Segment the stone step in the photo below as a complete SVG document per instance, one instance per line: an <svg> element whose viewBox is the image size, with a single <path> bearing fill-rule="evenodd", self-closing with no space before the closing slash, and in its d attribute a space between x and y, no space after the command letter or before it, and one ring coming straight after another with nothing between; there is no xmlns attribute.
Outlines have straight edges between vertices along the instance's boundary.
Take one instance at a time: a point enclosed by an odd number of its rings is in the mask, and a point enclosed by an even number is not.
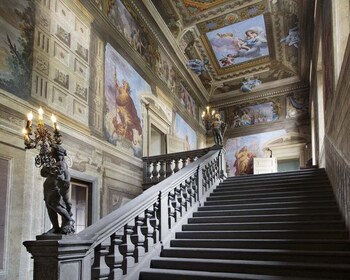
<svg viewBox="0 0 350 280"><path fill-rule="evenodd" d="M280 222L255 222L248 223L244 222L238 223L207 223L187 224L182 226L182 231L210 231L217 230L221 231L230 230L274 230L309 229L315 229L319 230L328 229L336 229L345 230L346 228L344 222L341 220L336 221L331 221L296 221L298 222L292 221L288 222L284 221Z"/></svg>
<svg viewBox="0 0 350 280"><path fill-rule="evenodd" d="M178 248L170 248L164 249L161 253L161 257L188 258L226 259L245 260L281 261L317 263L350 264L350 252L336 251L303 251L271 249L243 249L211 248L191 248L182 247Z"/></svg>
<svg viewBox="0 0 350 280"><path fill-rule="evenodd" d="M314 213L335 213L339 211L337 207L329 207L325 206L323 207L299 207L277 208L269 208L253 209L249 209L237 210L239 209L221 211L223 210L212 210L205 207L201 208L201 210L197 212L193 213L193 217L219 216L227 216L250 215L256 215L279 214L306 214L311 212Z"/></svg>
<svg viewBox="0 0 350 280"><path fill-rule="evenodd" d="M217 188L221 189L228 188L251 188L269 186L274 187L283 186L290 187L296 185L311 186L315 186L323 184L329 184L329 182L327 178L310 179L294 178L295 179L289 178L278 178L280 179L266 180L248 180L237 182L233 182L224 181L219 184Z"/></svg>
<svg viewBox="0 0 350 280"><path fill-rule="evenodd" d="M281 214L259 215L251 215L229 216L222 216L200 217L196 217L188 218L188 224L199 223L227 223L250 222L270 222L293 221L318 221L335 220L339 220L342 218L339 212L335 213L325 213L327 214L319 213L297 214Z"/></svg>
<svg viewBox="0 0 350 280"><path fill-rule="evenodd" d="M262 275L242 273L228 273L216 272L200 271L184 270L158 269L154 269L150 268L145 270L141 271L139 280L202 280L228 280L226 279L235 280L281 280L281 276ZM309 278L297 277L289 277L285 276L287 277L283 277L283 280L319 280L319 278Z"/></svg>
<svg viewBox="0 0 350 280"><path fill-rule="evenodd" d="M233 205L231 201L223 201L219 203L215 201L211 202L204 202L203 205L198 208L199 211L204 211L204 209L211 210L211 211L216 210L224 210L222 211L240 209L238 210L251 209L277 208L286 207L318 207L326 205L330 207L338 207L338 206L334 198L328 200L312 201L300 201L278 202L280 201L275 202L263 203L265 202L257 203L247 203L241 204L237 203Z"/></svg>
<svg viewBox="0 0 350 280"><path fill-rule="evenodd" d="M290 239L225 239L221 240L203 239L199 239L195 240L191 239L175 239L170 241L170 246L173 247L202 248L218 248L263 249L272 249L304 251L316 250L317 251L350 251L350 240L320 240L316 239L312 240L308 239L307 240L297 239L294 240Z"/></svg>
<svg viewBox="0 0 350 280"><path fill-rule="evenodd" d="M234 179L227 179L219 184L221 185L219 186L234 185L256 185L270 183L275 184L279 182L282 183L294 183L299 182L306 183L321 182L330 182L325 174L324 176L320 176L316 177L312 176L288 176L284 177L280 176L276 177L270 177L266 176L266 178L258 178L254 176L247 177L242 180Z"/></svg>
<svg viewBox="0 0 350 280"><path fill-rule="evenodd" d="M307 194L296 195L292 195L268 197L268 196L252 198L250 197L240 198L232 196L225 196L209 197L207 198L207 202L215 202L215 201L220 203L229 201L232 203L259 203L266 202L264 203L273 202L278 202L301 201L309 201L309 202L321 200L329 200L333 198L333 194L330 192L319 194L316 191L315 193L307 195Z"/></svg>
<svg viewBox="0 0 350 280"><path fill-rule="evenodd" d="M231 194L214 194L210 196L207 200L214 200L219 199L219 200L223 199L227 200L228 199L243 199L248 198L252 199L257 198L268 198L283 197L287 197L292 196L290 197L300 196L309 197L315 195L329 195L329 197L333 197L333 193L332 189L328 188L328 189L307 190L287 191L288 190L275 191L271 190L270 192L265 192L245 193L241 194L237 193Z"/></svg>
<svg viewBox="0 0 350 280"><path fill-rule="evenodd" d="M299 184L284 184L274 185L268 184L260 186L245 186L241 187L235 186L228 186L222 187L218 186L210 195L224 195L229 194L227 195L234 194L243 194L247 193L247 194L259 192L260 193L280 191L288 191L311 190L330 190L329 183L327 183L308 185L297 183Z"/></svg>
<svg viewBox="0 0 350 280"><path fill-rule="evenodd" d="M299 277L318 277L321 279L332 277L338 277L335 279L346 279L350 274L350 266L342 264L313 264L300 262L296 263L277 261L266 261L234 260L203 259L179 258L170 258L160 257L151 260L151 268L171 269L190 270L233 273L248 273L265 275L288 276L292 275Z"/></svg>
<svg viewBox="0 0 350 280"><path fill-rule="evenodd" d="M255 180L260 181L265 180L267 179L272 180L276 178L290 178L294 179L299 178L311 178L316 179L321 177L323 178L327 178L327 175L325 171L320 169L319 170L309 171L305 171L297 170L299 171L278 172L274 173L256 174L252 174L237 176L231 176L227 177L225 181L228 182L234 181L235 182L240 181Z"/></svg>
<svg viewBox="0 0 350 280"><path fill-rule="evenodd" d="M199 234L198 231L188 231L178 232L174 234L177 239L210 239L214 240L221 239L315 239L315 235L319 239L346 239L349 237L346 230L335 230L329 229L327 230L246 230L224 231L201 231Z"/></svg>

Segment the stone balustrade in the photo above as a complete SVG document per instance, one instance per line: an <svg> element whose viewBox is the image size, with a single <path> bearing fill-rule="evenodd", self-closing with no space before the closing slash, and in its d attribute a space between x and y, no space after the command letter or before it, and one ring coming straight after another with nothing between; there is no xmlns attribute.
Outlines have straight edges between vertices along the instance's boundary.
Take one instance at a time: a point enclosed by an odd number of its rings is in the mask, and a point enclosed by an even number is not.
<svg viewBox="0 0 350 280"><path fill-rule="evenodd" d="M186 163L180 168L176 163L172 172L172 177L168 174L162 181L145 192L76 235L54 237L47 235L38 236L36 241L25 241L24 244L32 255L34 260L34 280L44 279L48 280L109 279L136 279L140 270L149 266L149 261L153 256L158 255L161 248L170 238L172 230L176 227L180 226L185 216L191 214L205 197L210 189L220 182L224 173L223 166L225 166L223 154L223 150L219 148L205 150L193 151L187 158L183 155L169 157L165 156L158 162L182 158ZM160 181L160 177L168 172L158 172L158 177L152 173ZM199 159L193 161L194 157Z"/></svg>
<svg viewBox="0 0 350 280"><path fill-rule="evenodd" d="M180 170L185 167L189 164L206 154L211 148L204 148L206 149L201 149L183 152L154 156L147 157L143 157L143 165L144 177L143 188L144 190L162 181Z"/></svg>

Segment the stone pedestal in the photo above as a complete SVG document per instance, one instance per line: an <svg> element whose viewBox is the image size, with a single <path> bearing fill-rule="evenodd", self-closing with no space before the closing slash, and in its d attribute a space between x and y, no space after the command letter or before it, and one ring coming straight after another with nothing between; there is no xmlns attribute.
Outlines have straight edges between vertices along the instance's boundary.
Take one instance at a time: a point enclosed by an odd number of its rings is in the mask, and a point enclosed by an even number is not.
<svg viewBox="0 0 350 280"><path fill-rule="evenodd" d="M91 269L91 257L88 251L93 242L84 240L84 242L76 238L75 235L70 236L58 235L41 235L36 237L37 240L33 241L25 241L23 243L29 253L31 253L34 260L34 280L38 280L43 279L48 280L85 279L90 279Z"/></svg>

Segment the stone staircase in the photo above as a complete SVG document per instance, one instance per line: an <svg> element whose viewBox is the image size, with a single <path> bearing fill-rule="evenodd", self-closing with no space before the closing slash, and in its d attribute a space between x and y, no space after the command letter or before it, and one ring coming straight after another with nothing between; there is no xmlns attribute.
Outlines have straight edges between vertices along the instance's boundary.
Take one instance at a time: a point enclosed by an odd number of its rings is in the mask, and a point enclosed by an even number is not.
<svg viewBox="0 0 350 280"><path fill-rule="evenodd" d="M327 175L323 169L311 169L301 171L234 177L228 178L217 187L182 228L182 232L177 232L174 239L162 251L160 256L151 260L151 268L144 270L140 273L139 280L151 280L242 279L270 280L275 279L350 279L350 244L349 235L337 206Z"/></svg>

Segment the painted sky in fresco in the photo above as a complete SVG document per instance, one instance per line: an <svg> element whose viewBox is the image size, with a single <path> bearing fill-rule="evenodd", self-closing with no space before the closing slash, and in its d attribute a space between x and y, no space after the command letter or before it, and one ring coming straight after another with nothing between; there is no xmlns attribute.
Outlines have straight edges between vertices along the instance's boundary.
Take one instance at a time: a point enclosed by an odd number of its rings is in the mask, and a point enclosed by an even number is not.
<svg viewBox="0 0 350 280"><path fill-rule="evenodd" d="M252 18L206 33L209 42L213 50L220 67L226 67L241 63L269 55L266 37L266 29L263 15L262 15ZM249 38L245 32L252 29L256 34L256 38ZM228 55L232 56L228 61L224 62Z"/></svg>
<svg viewBox="0 0 350 280"><path fill-rule="evenodd" d="M19 24L18 17L15 13L15 9L22 11L27 7L27 1L5 0L0 0L0 24L1 28L0 37L0 77L4 79L8 79L12 78L6 59L10 54L8 45L7 36L8 35L12 42L16 44L17 47L21 47L20 46L17 41L17 40L21 35L19 28ZM8 8L11 7L11 9Z"/></svg>
<svg viewBox="0 0 350 280"><path fill-rule="evenodd" d="M175 133L175 136L184 141L185 144L186 140L186 136L187 136L189 147L185 148L185 150L193 150L197 148L197 137L195 132L181 117L177 114L176 113L175 120L175 125L174 129ZM187 146L186 144L185 147Z"/></svg>

